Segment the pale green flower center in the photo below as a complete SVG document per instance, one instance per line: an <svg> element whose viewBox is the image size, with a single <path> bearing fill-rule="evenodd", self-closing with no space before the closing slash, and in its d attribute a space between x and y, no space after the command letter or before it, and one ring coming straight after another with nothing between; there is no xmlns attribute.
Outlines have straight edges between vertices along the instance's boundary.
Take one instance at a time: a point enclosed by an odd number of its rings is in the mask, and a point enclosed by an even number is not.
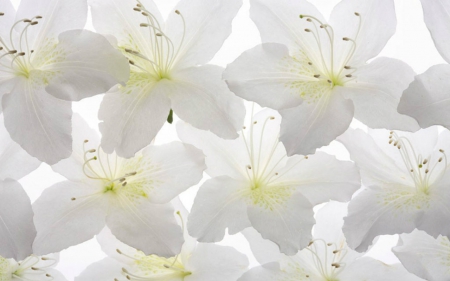
<svg viewBox="0 0 450 281"><path fill-rule="evenodd" d="M343 262L348 252L346 244L344 240L337 244L335 243L329 243L321 239L316 239L311 241L307 248L301 251L308 251L310 254L310 260L315 269L314 273L304 268L304 265L297 263L299 262L291 261L286 264L290 269L295 271L297 280L303 280L307 281L312 280L319 280L314 278L314 276L320 277L324 281L339 281L338 275L343 271L346 266L345 262Z"/></svg>
<svg viewBox="0 0 450 281"><path fill-rule="evenodd" d="M0 256L0 281L10 281L12 278L13 268L10 262L6 259Z"/></svg>
<svg viewBox="0 0 450 281"><path fill-rule="evenodd" d="M267 130L270 121L274 123L275 117L269 115L261 124L257 121L251 120L249 128L245 127L241 133L243 139L246 147L249 161L245 168L246 174L249 184L249 189L244 192L244 196L248 199L248 203L260 206L272 210L278 205L283 204L290 198L294 191L292 187L288 185L284 185L276 183L276 179L284 175L284 173L280 173L282 162L288 155L285 154L275 157L278 146L281 145L279 141L279 136L267 138L267 134L271 134ZM263 147L263 142L268 139L273 139L273 143ZM309 157L303 157L296 165ZM249 134L245 136L247 130ZM269 150L263 151L264 148Z"/></svg>
<svg viewBox="0 0 450 281"><path fill-rule="evenodd" d="M133 9L138 12L144 17L144 21L140 25L140 27L148 30L149 42L149 48L145 50L140 50L138 46L134 44L134 40L130 37L129 44L120 48L129 59L132 72L144 73L148 75L147 79L151 78L158 80L171 78L170 74L171 70L181 55L181 48L184 42L186 24L183 16L180 11L176 10L175 13L180 16L183 29L183 35L177 46L163 30L162 24L160 24L155 16L138 0L138 5Z"/></svg>
<svg viewBox="0 0 450 281"><path fill-rule="evenodd" d="M43 281L47 280L50 281L54 279L46 270L51 267L55 265L57 261L55 259L48 257L38 257L33 255L18 263L11 259L6 259L0 256L0 281L8 281L13 280L13 278L22 280L27 281Z"/></svg>
<svg viewBox="0 0 450 281"><path fill-rule="evenodd" d="M159 171L160 167L149 160L141 156L136 156L129 159L119 158L116 153L108 154L103 151L99 145L97 149L87 149L86 144L90 143L86 139L83 144L84 156L83 172L87 178L100 181L104 188L100 193L105 194L117 195L119 199L125 199L128 201L133 202L142 198L148 198L149 193L159 181L152 178L146 177L145 173L150 173ZM98 195L99 193L88 195L89 196ZM76 200L81 197L76 198L71 199Z"/></svg>
<svg viewBox="0 0 450 281"><path fill-rule="evenodd" d="M39 51L39 55L37 57L34 50L30 49L28 38L28 33L35 25L39 24L39 20L42 19L42 16L36 16L29 19L23 19L19 20L13 24L10 30L10 35L9 39L0 37L0 72L29 78L32 70L39 68L58 59L58 57L63 56L63 52L55 52L56 44L55 40L47 39L43 41ZM54 74L46 70L46 73L40 75L39 80L41 80L45 83ZM4 15L4 13L0 13L0 15Z"/></svg>
<svg viewBox="0 0 450 281"><path fill-rule="evenodd" d="M335 86L344 86L346 83L356 79L355 72L357 67L349 65L354 56L357 48L357 41L360 31L362 23L362 16L358 13L354 13L359 21L358 26L351 37L346 37L342 38L343 41L348 42L349 46L338 52L336 46L335 32L332 26L324 23L315 17L308 15L300 15L300 18L305 20L310 23L310 27L305 29L305 32L309 33L314 44L306 49L300 48L297 53L291 54L292 58L287 58L281 62L280 67L284 70L296 75L300 75L303 78L293 82L292 81L286 82L285 86L294 94L300 95L300 97L308 103L315 103L322 99L329 99L331 91Z"/></svg>
<svg viewBox="0 0 450 281"><path fill-rule="evenodd" d="M426 157L416 152L411 142L405 137L398 136L395 132L391 132L389 136L389 144L391 144L397 148L409 173L410 176L415 183L416 191L423 194L428 195L432 184L440 179L444 175L447 168L447 158L444 150L440 149L439 151L441 155L433 159L432 154Z"/></svg>

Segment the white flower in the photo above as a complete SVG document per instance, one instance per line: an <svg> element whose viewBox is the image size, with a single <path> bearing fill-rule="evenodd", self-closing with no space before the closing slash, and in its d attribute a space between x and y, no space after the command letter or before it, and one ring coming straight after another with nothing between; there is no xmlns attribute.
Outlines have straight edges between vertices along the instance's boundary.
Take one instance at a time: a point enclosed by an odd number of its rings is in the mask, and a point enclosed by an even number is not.
<svg viewBox="0 0 450 281"><path fill-rule="evenodd" d="M420 277L430 281L448 281L450 277L450 240L445 236L440 236L434 238L422 231L414 230L412 233L400 235L400 239L397 246L393 248L393 251L400 260L406 269Z"/></svg>
<svg viewBox="0 0 450 281"><path fill-rule="evenodd" d="M190 234L203 242L215 242L223 239L226 227L231 235L252 226L266 238L278 244L282 252L292 255L307 245L311 239L311 229L314 223L312 206L329 200L348 201L360 185L360 179L356 168L352 162L339 161L334 157L322 152L309 156L299 156L287 157L284 147L279 141L280 117L275 111L267 109L254 116L249 124L241 133L237 140L223 140L208 132L197 130L187 125L179 124L178 129L179 136L185 143L190 143L203 150L206 156L207 174L212 177L201 186L193 206L187 226Z"/></svg>
<svg viewBox="0 0 450 281"><path fill-rule="evenodd" d="M71 101L77 101L106 91L116 84L126 82L129 72L126 59L119 52L115 50L103 36L82 30L87 20L87 5L86 0L61 1L57 0L22 0L16 14L9 0L1 0L0 10L0 94L6 127L14 141L18 143L30 154L51 165L71 155Z"/></svg>
<svg viewBox="0 0 450 281"><path fill-rule="evenodd" d="M244 234L247 238L255 256L262 265L251 269L238 280L241 281L285 281L290 280L303 281L358 281L362 280L369 281L417 281L422 280L407 272L400 264L388 265L382 262L355 252L348 248L342 230L343 218L346 214L346 204L330 202L319 210L316 216L317 223L314 229L314 238L307 247L294 256L290 257L279 253L276 246L268 240L263 240L261 236L252 229L245 230Z"/></svg>
<svg viewBox="0 0 450 281"><path fill-rule="evenodd" d="M344 233L351 248L360 251L366 250L377 235L408 233L416 228L422 230L435 237L439 235L450 236L450 213L448 207L450 200L450 173L446 154L450 149L450 132L446 130L439 134L436 126L416 133L391 132L384 130L372 130L369 135L359 130L350 130L338 138L349 150L351 158L360 169L362 181L366 188L349 203L349 214L344 223Z"/></svg>
<svg viewBox="0 0 450 281"><path fill-rule="evenodd" d="M33 222L33 213L30 200L28 196L19 183L14 180L8 179L0 182L0 256L7 258L13 258L19 260L23 259L32 254L32 244L36 235L36 231Z"/></svg>
<svg viewBox="0 0 450 281"><path fill-rule="evenodd" d="M203 154L193 146L175 142L159 146L150 145L131 159L125 159L103 152L100 146L97 134L90 129L79 116L74 115L74 155L53 166L54 170L65 176L69 180L57 184L45 190L41 196L33 205L35 225L38 233L33 246L35 254L45 254L60 251L70 246L84 242L100 232L106 224L118 239L149 254L157 254L165 257L174 255L180 251L183 241L181 230L176 223L170 201L180 193L200 181L205 167Z"/></svg>
<svg viewBox="0 0 450 281"><path fill-rule="evenodd" d="M0 256L0 280L3 281L67 281L67 279L58 271L54 269L59 260L58 256L53 254L54 255L40 256L31 255L27 257L19 262L13 259L7 259Z"/></svg>
<svg viewBox="0 0 450 281"><path fill-rule="evenodd" d="M247 270L248 264L247 257L233 248L229 247L203 243L198 243L185 232L185 242L180 253L174 257L166 258L155 255L146 256L144 253L122 243L115 238L108 229L104 229L98 238L103 250L107 253L109 257L88 267L75 281L109 281L113 280L124 281L130 280L135 281L141 280L168 281L235 281ZM176 211L180 217L186 217L188 213L184 210ZM175 203L177 207L181 204Z"/></svg>
<svg viewBox="0 0 450 281"><path fill-rule="evenodd" d="M450 87L450 65L445 64L431 66L425 73L416 76L414 81L404 92L398 107L399 113L411 116L417 120L421 127L425 128L434 125L441 125L450 128L450 102L448 98L448 90ZM443 58L450 64L450 27L448 23L450 20L450 2L443 0L421 0L424 13L424 20L430 32L437 49Z"/></svg>
<svg viewBox="0 0 450 281"><path fill-rule="evenodd" d="M94 26L98 32L105 34L113 34L117 40L117 45L130 60L131 68L131 76L126 86L118 89L104 98L99 112L100 128L102 135L102 146L108 154L115 150L120 157L131 157L136 152L149 144L172 113L172 109L180 118L203 130L209 130L223 138L236 138L238 129L242 126L245 110L242 101L230 92L222 78L223 68L206 64L211 60L231 32L231 22L241 5L243 0L209 0L207 4L202 0L181 0L165 23L152 0L88 0L92 9Z"/></svg>
<svg viewBox="0 0 450 281"><path fill-rule="evenodd" d="M260 31L263 43L244 53L234 62L227 67L224 76L231 90L241 97L280 111L283 118L281 126L281 140L285 145L288 155L313 153L317 148L328 144L346 130L354 117L370 127L409 130L418 130L418 124L414 119L397 113L397 106L402 93L413 79L414 73L410 67L398 60L386 58L379 58L366 65L366 62L378 54L395 31L396 21L393 0L343 0L334 9L328 23L316 8L306 0L252 0L250 14Z"/></svg>

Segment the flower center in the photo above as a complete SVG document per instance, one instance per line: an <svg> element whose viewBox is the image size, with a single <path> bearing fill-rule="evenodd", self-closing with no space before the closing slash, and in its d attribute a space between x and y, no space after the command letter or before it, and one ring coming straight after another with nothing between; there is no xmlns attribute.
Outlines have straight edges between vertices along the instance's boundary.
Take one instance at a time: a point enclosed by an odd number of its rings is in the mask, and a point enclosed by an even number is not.
<svg viewBox="0 0 450 281"><path fill-rule="evenodd" d="M131 269L122 268L122 274L129 280L168 280L168 278L183 278L192 274L191 272L186 270L183 264L179 259L179 255L169 258L165 258L154 255L146 256L142 251L138 251L133 255L129 255L118 249L116 249L117 253L134 261L135 266ZM185 225L182 217L180 211L176 211L181 221L183 234L185 230Z"/></svg>
<svg viewBox="0 0 450 281"><path fill-rule="evenodd" d="M411 142L405 137L401 137L392 130L389 135L389 143L398 148L406 168L411 172L409 173L415 184L417 191L425 194L429 194L430 185L441 178L444 174L447 167L447 158L444 150L440 149L440 153L439 157L432 157L432 155L425 157L417 153L416 152Z"/></svg>
<svg viewBox="0 0 450 281"><path fill-rule="evenodd" d="M8 259L6 259L0 256L0 281L10 281L12 278L12 273L13 269Z"/></svg>
<svg viewBox="0 0 450 281"><path fill-rule="evenodd" d="M312 264L314 265L317 271L324 280L329 281L337 281L340 279L337 278L340 273L344 269L346 265L343 261L348 251L346 246L344 242L338 245L335 243L328 243L324 240L320 239L312 240L306 249L305 247L305 251L308 251L311 255ZM291 266L296 267L297 271L308 280L313 277L309 275L307 271L303 270L299 270L297 267L302 265L289 264Z"/></svg>
<svg viewBox="0 0 450 281"><path fill-rule="evenodd" d="M175 46L172 40L166 35L156 17L148 10L144 6L141 1L137 0L138 3L134 10L142 14L145 18L146 22L140 24L141 27L148 29L150 45L149 50L144 50L148 55L143 54L141 51L131 48L124 48L125 53L133 57L129 61L130 65L137 71L142 71L154 77L158 80L165 79L170 79L170 71L180 55L180 51L184 41L186 24L183 16L180 11L176 10L175 13L180 16L183 26L183 36L178 46Z"/></svg>
<svg viewBox="0 0 450 281"><path fill-rule="evenodd" d="M316 79L315 81L328 83L331 88L335 86L342 86L346 83L355 79L356 77L352 74L356 71L355 67L348 65L353 57L355 53L357 46L356 42L359 35L362 23L361 15L355 11L354 15L358 17L359 21L358 27L353 38L349 37L342 38L342 40L351 44L343 54L343 56L336 57L336 51L335 32L331 26L322 22L314 16L306 15L300 15L300 18L305 20L311 24L311 28L306 28L304 31L312 35L317 45L319 56L311 56L307 62L310 69L314 73L312 78Z"/></svg>
<svg viewBox="0 0 450 281"><path fill-rule="evenodd" d="M57 262L57 260L49 257L39 257L32 255L27 258L21 262L17 264L14 272L12 272L12 277L22 280L27 281L39 281L48 280L50 281L54 279L46 270L54 266ZM12 280L10 279L0 279L1 280Z"/></svg>
<svg viewBox="0 0 450 281"><path fill-rule="evenodd" d="M29 77L30 72L34 67L31 61L31 58L34 51L30 49L28 41L28 31L30 27L38 24L42 16L36 16L30 19L23 19L19 20L13 24L10 30L10 36L9 41L5 38L0 37L0 64L3 68L0 72L23 76L27 78ZM18 38L14 38L17 32L15 28L20 28ZM0 13L0 17L4 15L4 13Z"/></svg>

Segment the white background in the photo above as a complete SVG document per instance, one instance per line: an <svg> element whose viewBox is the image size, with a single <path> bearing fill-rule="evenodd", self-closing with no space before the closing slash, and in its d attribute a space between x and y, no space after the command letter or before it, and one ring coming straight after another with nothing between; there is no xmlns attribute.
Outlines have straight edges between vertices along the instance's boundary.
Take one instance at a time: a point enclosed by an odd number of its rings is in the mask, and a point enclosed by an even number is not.
<svg viewBox="0 0 450 281"><path fill-rule="evenodd" d="M436 50L424 23L421 5L419 0L395 0L398 21L397 32L391 39L380 55L400 59L409 64L418 74L423 72L431 66L437 64L445 63ZM244 4L233 23L233 32L222 48L211 63L224 66L230 63L244 51L256 45L260 42L258 30L249 17L249 0L244 0ZM61 253L61 259L58 269L71 281L88 265L105 257L94 238L86 243L69 248ZM33 201L37 199L44 189L65 179L58 174L54 173L48 165L42 164L38 169L20 181ZM102 97L101 95L73 104L73 110L84 117L92 127L97 128L98 121L97 113ZM389 249L396 244L397 236L387 236L381 238L368 254L389 263L393 263L398 261ZM252 266L258 265L253 257L246 241L241 234L231 236L227 236L220 244L233 246L242 252L248 255ZM166 124L155 140L157 144L165 143L177 139L174 125ZM327 17L338 0L311 0ZM337 155L339 159L349 159L342 145L334 143L329 147L323 149L329 153ZM182 200L189 210L199 186L195 186L181 195ZM167 15L177 1L173 0L155 0L163 14ZM93 30L90 18L86 28ZM12 0L16 8L21 0ZM357 121L351 125L361 127Z"/></svg>

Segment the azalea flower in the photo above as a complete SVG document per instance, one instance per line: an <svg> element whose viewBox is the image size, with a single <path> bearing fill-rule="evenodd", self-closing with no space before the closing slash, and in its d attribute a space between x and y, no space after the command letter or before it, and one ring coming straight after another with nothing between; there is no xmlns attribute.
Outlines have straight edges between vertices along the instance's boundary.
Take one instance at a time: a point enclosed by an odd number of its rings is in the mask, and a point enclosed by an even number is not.
<svg viewBox="0 0 450 281"><path fill-rule="evenodd" d="M127 61L103 36L83 30L87 17L87 0L60 1L56 0L22 0L16 13L9 0L2 0L0 7L0 94L4 116L4 123L13 140L20 144L28 153L51 165L71 155L71 102L105 92L113 86L127 81L129 73Z"/></svg>
<svg viewBox="0 0 450 281"><path fill-rule="evenodd" d="M247 238L256 257L263 265L251 269L241 277L238 281L283 281L287 280L342 281L354 281L358 280L373 281L417 281L422 280L407 272L400 264L389 265L351 250L347 245L342 230L343 218L346 214L346 204L331 202L320 209L316 215L317 223L314 230L314 238L307 247L294 256L290 257L279 253L273 243L264 239L252 229L245 230L244 233Z"/></svg>
<svg viewBox="0 0 450 281"><path fill-rule="evenodd" d="M0 256L0 280L5 281L67 281L67 279L58 271L54 269L58 262L58 255L38 256L32 255L19 262L13 259L7 259Z"/></svg>
<svg viewBox="0 0 450 281"><path fill-rule="evenodd" d="M434 238L423 231L415 230L411 233L401 235L397 246L393 248L393 251L400 260L407 270L424 279L430 281L444 281L449 280L450 272L450 242L447 236L440 236Z"/></svg>
<svg viewBox="0 0 450 281"><path fill-rule="evenodd" d="M416 228L422 230L435 237L439 235L449 236L450 232L448 204L450 197L450 172L446 155L450 149L450 132L446 130L439 134L436 126L413 133L408 133L396 131L372 130L368 135L360 130L350 130L337 139L343 143L350 153L351 158L360 169L362 181L366 188L349 203L349 215L345 219L343 231L351 248L364 252L378 235L408 233Z"/></svg>
<svg viewBox="0 0 450 281"><path fill-rule="evenodd" d="M202 149L206 156L207 174L212 177L201 186L194 203L187 225L190 234L201 242L216 242L223 239L226 227L231 235L252 226L265 238L273 241L279 245L281 251L290 255L307 246L311 238L311 229L314 223L313 206L330 200L349 201L352 195L360 186L360 179L356 168L352 162L339 161L333 156L320 152L310 156L297 156L287 157L284 146L279 142L280 117L274 110L266 109L252 117L250 124L242 130L237 140L223 140L208 132L201 131L184 124L178 125L178 133L181 140Z"/></svg>
<svg viewBox="0 0 450 281"><path fill-rule="evenodd" d="M180 251L183 241L181 229L176 222L170 201L180 193L201 180L204 168L204 156L199 150L190 145L174 142L159 146L150 145L133 158L129 159L120 158L114 153L109 155L103 151L97 136L78 115L74 115L74 153L71 158L64 160L52 167L55 171L66 177L68 181L60 182L45 190L40 197L33 205L35 225L38 233L33 246L36 254L45 254L60 251L70 246L84 242L100 232L106 224L118 239L149 254L156 254L166 257L172 256Z"/></svg>
<svg viewBox="0 0 450 281"><path fill-rule="evenodd" d="M449 114L450 110L450 103L448 99L448 91L450 84L448 78L450 75L450 65L445 64L431 66L425 73L416 76L415 79L404 92L398 107L398 112L411 116L417 120L421 127L425 128L434 125L441 125L450 128ZM450 62L450 29L448 23L450 16L448 12L450 9L450 2L439 0L421 0L425 22L430 32L437 49L446 62Z"/></svg>
<svg viewBox="0 0 450 281"><path fill-rule="evenodd" d="M2 260L12 258L18 260L24 259L33 253L32 250L32 244L36 235L36 231L33 222L33 213L30 200L28 196L22 187L17 181L9 179L4 180L0 180L0 242L0 277L2 277L2 265L9 263L10 262L2 262Z"/></svg>
<svg viewBox="0 0 450 281"><path fill-rule="evenodd" d="M222 281L235 281L244 273L248 266L248 262L247 257L233 248L211 244L198 243L185 232L185 242L180 253L174 257L167 258L154 255L147 256L142 252L122 243L115 238L106 227L97 238L103 250L107 253L109 257L91 265L79 276L74 281L89 281L93 280L104 281L116 280L120 281L137 280L180 281L203 281L207 280ZM186 211L180 203L175 203L178 215L181 219L180 224L184 225L184 219L187 215Z"/></svg>
<svg viewBox="0 0 450 281"><path fill-rule="evenodd" d="M286 147L288 155L314 153L317 148L328 144L347 129L353 117L372 128L383 128L409 130L418 130L418 124L414 119L397 113L397 106L402 93L413 79L414 73L409 66L398 60L387 58L378 58L367 64L368 60L378 55L395 31L396 21L393 0L343 0L334 9L328 23L315 7L306 0L251 0L250 15L260 31L263 43L243 53L238 59L228 66L223 76L227 81L229 88L240 97L280 111L283 118L280 139Z"/></svg>
<svg viewBox="0 0 450 281"><path fill-rule="evenodd" d="M222 79L223 68L207 64L219 49L231 32L231 22L242 4L242 0L212 0L206 5L204 0L181 0L165 23L152 0L89 0L92 11L94 26L99 33L115 35L117 47L129 58L131 67L131 76L125 87L120 87L105 96L99 111L100 129L102 136L102 146L108 154L114 151L121 157L131 157L139 150L149 144L166 121L171 121L173 113L201 130L209 130L223 138L236 138L238 129L242 126L245 113L245 109L241 100L231 93Z"/></svg>

